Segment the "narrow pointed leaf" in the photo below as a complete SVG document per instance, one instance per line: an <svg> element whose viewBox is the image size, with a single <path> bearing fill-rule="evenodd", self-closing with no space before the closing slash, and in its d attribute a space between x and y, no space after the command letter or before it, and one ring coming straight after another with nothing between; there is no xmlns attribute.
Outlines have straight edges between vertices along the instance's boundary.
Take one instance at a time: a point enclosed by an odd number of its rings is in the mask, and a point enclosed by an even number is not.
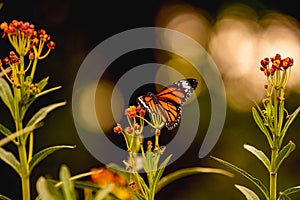
<svg viewBox="0 0 300 200"><path fill-rule="evenodd" d="M229 167L237 172L242 175L256 185L262 192L266 198L267 200L269 197L269 192L268 190L260 180L254 177L247 172L240 168L228 162L218 158L211 156L212 158L221 163Z"/></svg>
<svg viewBox="0 0 300 200"><path fill-rule="evenodd" d="M231 173L222 169L211 168L197 167L193 167L191 168L187 168L178 170L167 175L162 178L161 179L158 184L156 189L156 193L166 186L167 185L181 178L193 175L200 173L215 173L225 175L229 177L231 177L235 176Z"/></svg>
<svg viewBox="0 0 300 200"><path fill-rule="evenodd" d="M99 191L97 190L102 189L99 185L92 183L91 183L84 181L78 181L78 180L74 182L76 188L87 189L94 191Z"/></svg>
<svg viewBox="0 0 300 200"><path fill-rule="evenodd" d="M4 138L0 140L0 147L10 142L10 141L14 141L14 139L22 135L34 130L35 129L41 126L42 124L40 123L29 127L27 127L24 129L19 131L12 134L10 134Z"/></svg>
<svg viewBox="0 0 300 200"><path fill-rule="evenodd" d="M104 188L97 191L95 196L94 200L102 200L106 198L104 197L107 197L112 189L114 185L112 184L110 184Z"/></svg>
<svg viewBox="0 0 300 200"><path fill-rule="evenodd" d="M250 145L244 144L244 148L250 152L254 155L264 164L267 169L269 169L270 165L270 162L267 156L262 151L257 149L254 147Z"/></svg>
<svg viewBox="0 0 300 200"><path fill-rule="evenodd" d="M280 196L278 197L284 196L288 196L289 195L300 191L300 186L294 186L296 187L292 187L287 189L282 192L280 192Z"/></svg>
<svg viewBox="0 0 300 200"><path fill-rule="evenodd" d="M150 191L155 193L156 192L156 188L155 187L157 186L160 179L168 163L171 158L172 155L169 155L161 164L158 169L155 173L154 179L152 184L150 186ZM154 192L153 190L154 188Z"/></svg>
<svg viewBox="0 0 300 200"><path fill-rule="evenodd" d="M66 165L62 165L60 171L59 176L61 181L63 182L62 187L63 192L65 200L76 200L76 195L74 187L74 184L72 180L70 180L70 172Z"/></svg>
<svg viewBox="0 0 300 200"><path fill-rule="evenodd" d="M44 95L56 90L60 89L62 87L60 86L56 86L58 87L51 88L47 90L41 92L37 94L34 98L37 98Z"/></svg>
<svg viewBox="0 0 300 200"><path fill-rule="evenodd" d="M139 193L135 193L136 198L139 200L143 200L146 199L142 197Z"/></svg>
<svg viewBox="0 0 300 200"><path fill-rule="evenodd" d="M239 185L235 185L235 187L241 191L245 196L247 200L260 200L258 196L251 190L243 186Z"/></svg>
<svg viewBox="0 0 300 200"><path fill-rule="evenodd" d="M36 165L49 155L53 153L58 150L67 148L72 149L76 147L74 146L65 145L61 145L59 146L55 146L49 147L40 151L33 156L29 163L29 171L31 172Z"/></svg>
<svg viewBox="0 0 300 200"><path fill-rule="evenodd" d="M149 188L144 180L140 175L141 174L135 173L134 172L133 176L136 177L138 186L139 189L140 187L141 193L145 196L147 196L149 192Z"/></svg>
<svg viewBox="0 0 300 200"><path fill-rule="evenodd" d="M3 195L0 195L0 200L12 200L10 198Z"/></svg>
<svg viewBox="0 0 300 200"><path fill-rule="evenodd" d="M51 111L57 108L66 104L66 102L62 102L58 103L52 104L41 109L33 116L27 124L27 128L29 126L31 126L38 123L44 119L50 111Z"/></svg>
<svg viewBox="0 0 300 200"><path fill-rule="evenodd" d="M282 194L284 195L280 195L277 199L278 200L293 200L291 198L286 195Z"/></svg>
<svg viewBox="0 0 300 200"><path fill-rule="evenodd" d="M8 107L12 115L13 116L14 116L15 110L13 97L11 89L9 85L5 79L0 77L0 96L5 105Z"/></svg>
<svg viewBox="0 0 300 200"><path fill-rule="evenodd" d="M43 89L44 89L47 84L48 84L49 76L45 78L38 82L38 86L41 92Z"/></svg>
<svg viewBox="0 0 300 200"><path fill-rule="evenodd" d="M285 135L285 134L290 126L291 124L294 120L298 114L300 110L300 105L290 116L290 117L286 122L282 130L281 135Z"/></svg>
<svg viewBox="0 0 300 200"><path fill-rule="evenodd" d="M23 119L27 111L30 106L35 100L41 96L42 96L49 93L50 92L54 91L61 88L61 86L57 86L59 87L52 88L41 92L36 95L30 99L29 98L28 103L27 101L23 107L22 105L22 109L21 116Z"/></svg>
<svg viewBox="0 0 300 200"><path fill-rule="evenodd" d="M0 147L0 159L2 160L9 165L20 175L20 164L19 162L13 154Z"/></svg>
<svg viewBox="0 0 300 200"><path fill-rule="evenodd" d="M261 117L257 111L256 108L252 107L252 112L254 120L260 129L265 135L266 136L268 141L271 146L272 143L272 139L271 137L268 129L265 125L262 118Z"/></svg>
<svg viewBox="0 0 300 200"><path fill-rule="evenodd" d="M0 132L6 136L8 136L12 134L12 132L6 127L2 124L0 122Z"/></svg>
<svg viewBox="0 0 300 200"><path fill-rule="evenodd" d="M79 181L77 180L85 177L90 176L91 176L91 175L100 173L102 170L103 169L99 169L101 170L91 171L84 173L78 174L71 177L70 176L70 180L75 181ZM56 181L55 187L60 187L63 183L62 181Z"/></svg>
<svg viewBox="0 0 300 200"><path fill-rule="evenodd" d="M275 161L275 171L277 172L281 164L284 160L285 159L289 156L291 152L295 150L296 146L292 141L288 141L290 142L285 146L282 149L279 153Z"/></svg>

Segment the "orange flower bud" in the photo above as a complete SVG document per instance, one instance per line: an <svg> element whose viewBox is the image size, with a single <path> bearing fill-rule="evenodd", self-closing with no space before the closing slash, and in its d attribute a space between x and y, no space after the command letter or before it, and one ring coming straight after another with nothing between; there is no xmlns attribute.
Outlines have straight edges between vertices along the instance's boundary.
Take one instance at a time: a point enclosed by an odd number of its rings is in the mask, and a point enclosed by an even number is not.
<svg viewBox="0 0 300 200"><path fill-rule="evenodd" d="M118 125L114 127L113 130L115 133L121 133L123 130L120 124L116 124Z"/></svg>

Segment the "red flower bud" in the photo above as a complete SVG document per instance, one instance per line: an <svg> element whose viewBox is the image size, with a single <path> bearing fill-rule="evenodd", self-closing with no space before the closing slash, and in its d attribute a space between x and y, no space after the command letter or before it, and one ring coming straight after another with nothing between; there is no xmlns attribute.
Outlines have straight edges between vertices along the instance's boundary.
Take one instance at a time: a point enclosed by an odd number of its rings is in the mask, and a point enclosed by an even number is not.
<svg viewBox="0 0 300 200"><path fill-rule="evenodd" d="M8 65L10 63L10 59L7 57L6 56L3 60L3 64L4 63Z"/></svg>
<svg viewBox="0 0 300 200"><path fill-rule="evenodd" d="M53 49L55 48L56 44L52 41L50 41L47 45L48 48ZM49 35L49 37L50 37L50 36Z"/></svg>
<svg viewBox="0 0 300 200"><path fill-rule="evenodd" d="M34 57L34 53L30 52L32 53L29 53L29 60L33 60L35 56Z"/></svg>
<svg viewBox="0 0 300 200"><path fill-rule="evenodd" d="M114 127L113 130L115 133L121 133L123 131L122 128L120 124L116 124L118 125Z"/></svg>

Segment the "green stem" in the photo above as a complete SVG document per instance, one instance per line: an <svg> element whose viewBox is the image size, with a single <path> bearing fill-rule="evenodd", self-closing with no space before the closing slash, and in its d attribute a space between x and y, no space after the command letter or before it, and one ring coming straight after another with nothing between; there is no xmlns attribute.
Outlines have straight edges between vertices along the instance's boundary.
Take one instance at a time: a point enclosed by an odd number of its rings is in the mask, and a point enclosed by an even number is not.
<svg viewBox="0 0 300 200"><path fill-rule="evenodd" d="M20 159L21 174L22 190L22 194L23 200L30 200L30 183L29 170L27 161L26 146L23 142L21 142L18 148Z"/></svg>
<svg viewBox="0 0 300 200"><path fill-rule="evenodd" d="M33 132L31 130L29 137L29 143L28 158L28 162L32 159L33 151L33 144L34 140L33 136Z"/></svg>
<svg viewBox="0 0 300 200"><path fill-rule="evenodd" d="M155 198L155 193L156 187L155 185L149 193L149 200L154 200Z"/></svg>
<svg viewBox="0 0 300 200"><path fill-rule="evenodd" d="M278 126L278 98L277 100L278 94L278 90L275 88L273 96L274 108L273 114L274 116L274 131L275 137L279 135Z"/></svg>
<svg viewBox="0 0 300 200"><path fill-rule="evenodd" d="M155 149L157 149L158 151L159 147L159 135L156 134L155 137ZM157 130L156 129L156 131L157 131Z"/></svg>
<svg viewBox="0 0 300 200"><path fill-rule="evenodd" d="M20 161L20 167L22 187L22 199L25 200L30 200L30 188L29 169L27 160L26 141L26 137L22 137L25 135L20 135L18 138L19 141L18 150ZM19 104L21 97L21 93L19 88L14 87L14 100L15 110L14 119L16 128L16 132L20 131L24 128L23 127L22 119L20 115L20 111L21 109Z"/></svg>
<svg viewBox="0 0 300 200"><path fill-rule="evenodd" d="M278 155L278 151L277 146L275 143L273 150L272 148L271 160L271 164L269 172L270 176L270 200L276 200L277 192L277 173L275 169L275 161Z"/></svg>
<svg viewBox="0 0 300 200"><path fill-rule="evenodd" d="M34 54L35 56L32 67L30 76L32 80L33 80L37 64L39 55L38 53L38 49L37 51L36 47L33 47Z"/></svg>

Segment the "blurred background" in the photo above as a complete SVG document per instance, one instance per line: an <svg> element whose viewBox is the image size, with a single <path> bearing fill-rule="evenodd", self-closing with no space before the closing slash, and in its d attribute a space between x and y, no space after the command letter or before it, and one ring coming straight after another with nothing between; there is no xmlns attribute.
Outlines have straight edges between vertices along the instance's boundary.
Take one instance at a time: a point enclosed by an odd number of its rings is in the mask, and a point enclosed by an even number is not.
<svg viewBox="0 0 300 200"><path fill-rule="evenodd" d="M300 14L297 8L296 1L245 0L241 1L227 0L221 1L214 0L206 1L199 0L181 1L133 0L129 1L103 1L96 4L92 1L42 0L38 1L3 1L3 6L0 12L1 22L9 22L14 19L25 21L35 24L37 28L45 28L57 45L54 51L38 65L36 80L50 76L48 88L61 85L61 89L42 98L31 108L31 112L36 111L43 106L56 102L66 100L67 105L50 113L46 119L44 126L37 131L35 138L35 149L39 150L48 146L63 144L77 145L74 150L64 150L54 153L37 166L32 175L32 185L41 176L46 175L58 179L58 171L61 164L67 164L74 175L103 165L88 152L82 143L75 129L72 113L72 90L77 71L85 58L91 50L104 40L116 34L129 29L148 26L156 26L170 28L184 33L200 43L212 57L220 71L225 85L227 104L227 111L225 125L220 138L210 154L231 162L246 170L254 176L262 179L264 183L268 186L268 172L256 158L242 147L245 143L253 145L269 154L265 137L260 132L252 118L251 109L253 104L252 100L259 101L264 97L264 89L265 79L259 68L259 63L262 58L273 56L278 52L284 57L292 57L295 61L288 87L286 108L291 112L300 104L300 70L297 64L300 57L300 35L299 22ZM244 199L243 195L235 188L234 184L244 185L252 189L262 198L264 198L254 185L241 176L237 175L233 178L212 174L199 174L178 180L169 185L158 193L157 199L199 199L204 200L221 199ZM190 148L176 161L165 170L166 174L181 168L198 166L207 167L216 167L230 170L206 156L203 160L198 158L198 154L208 123L210 115L209 110L209 95L204 86L198 93L201 103L200 108L205 112L201 114L201 129ZM283 164L279 172L279 191L300 184L300 152L298 147ZM0 161L0 193L15 199L21 199L20 181L15 172L4 163ZM161 57L151 53L137 52L119 61L119 69L121 64L129 68L144 63L162 61ZM292 139L296 144L300 143L299 116L288 131L285 143ZM9 124L11 120L5 107L1 103L0 112L1 123ZM0 52L1 58L7 56L10 49L6 40L0 40ZM107 88L113 87L113 83L121 76L121 70L117 69L108 74L112 82ZM165 63L176 68L186 65L184 60L174 59ZM109 121L107 126L112 128L116 121ZM294 194L293 199L300 199L300 194ZM13 146L7 145L8 149L14 150ZM36 194L34 186L32 193ZM121 137L114 138L121 141Z"/></svg>

